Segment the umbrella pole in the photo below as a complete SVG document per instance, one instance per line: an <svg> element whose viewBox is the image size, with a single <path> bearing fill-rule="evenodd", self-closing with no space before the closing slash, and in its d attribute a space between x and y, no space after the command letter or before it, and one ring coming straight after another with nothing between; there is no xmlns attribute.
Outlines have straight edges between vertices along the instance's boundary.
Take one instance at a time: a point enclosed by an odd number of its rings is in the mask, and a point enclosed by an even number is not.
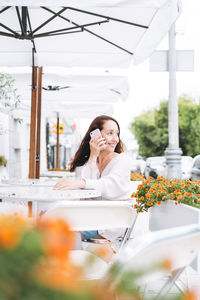
<svg viewBox="0 0 200 300"><path fill-rule="evenodd" d="M39 179L40 177L40 142L41 124L41 105L42 87L42 67L39 67L38 81L37 98L38 102L37 109L37 129L36 146L36 174L35 178Z"/></svg>
<svg viewBox="0 0 200 300"><path fill-rule="evenodd" d="M60 128L59 121L59 113L57 113L57 138L56 153L56 169L60 168L59 167L59 126Z"/></svg>
<svg viewBox="0 0 200 300"><path fill-rule="evenodd" d="M32 87L31 106L31 113L30 132L30 143L29 162L29 178L35 178L35 168L36 164L35 160L36 154L36 121L37 101L37 85L36 87L37 79L37 68L39 67L33 67L32 80Z"/></svg>
<svg viewBox="0 0 200 300"><path fill-rule="evenodd" d="M36 162L35 158L36 156L36 121L37 101L37 84L36 86L37 80L37 67L33 66L32 71L32 85L31 104L31 112L30 131L30 143L29 162L29 178L35 178ZM32 203L30 200L28 203L28 216L31 217L32 217Z"/></svg>

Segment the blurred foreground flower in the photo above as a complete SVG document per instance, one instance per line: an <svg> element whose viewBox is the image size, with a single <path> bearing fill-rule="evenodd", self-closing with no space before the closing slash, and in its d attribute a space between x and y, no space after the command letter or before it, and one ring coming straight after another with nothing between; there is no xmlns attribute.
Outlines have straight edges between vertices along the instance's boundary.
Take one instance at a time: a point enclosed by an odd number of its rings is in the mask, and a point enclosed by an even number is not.
<svg viewBox="0 0 200 300"><path fill-rule="evenodd" d="M170 269L170 262L166 261L148 270L139 272L129 271L123 271L121 265L117 262L110 267L108 273L102 280L96 281L89 281L83 280L85 271L96 261L89 259L82 268L73 264L70 258L70 251L74 248L75 242L75 235L64 221L60 220L50 221L52 220L31 222L18 216L0 216L0 300L33 300L115 300L117 295L119 300L141 300L140 291L136 283L140 278L156 269ZM196 300L194 293L188 291L186 295L180 295L172 299L192 300ZM103 249L101 244L101 248L96 254L104 257L107 255L107 251Z"/></svg>

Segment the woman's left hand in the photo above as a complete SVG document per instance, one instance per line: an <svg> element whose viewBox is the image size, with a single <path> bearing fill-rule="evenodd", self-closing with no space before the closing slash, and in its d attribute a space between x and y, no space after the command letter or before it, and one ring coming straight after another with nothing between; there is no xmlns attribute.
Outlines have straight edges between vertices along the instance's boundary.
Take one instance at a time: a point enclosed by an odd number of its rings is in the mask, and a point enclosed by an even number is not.
<svg viewBox="0 0 200 300"><path fill-rule="evenodd" d="M85 187L85 180L81 179L80 180L78 179L73 180L69 179L63 179L57 183L53 188L55 190L60 190L77 189L84 189Z"/></svg>

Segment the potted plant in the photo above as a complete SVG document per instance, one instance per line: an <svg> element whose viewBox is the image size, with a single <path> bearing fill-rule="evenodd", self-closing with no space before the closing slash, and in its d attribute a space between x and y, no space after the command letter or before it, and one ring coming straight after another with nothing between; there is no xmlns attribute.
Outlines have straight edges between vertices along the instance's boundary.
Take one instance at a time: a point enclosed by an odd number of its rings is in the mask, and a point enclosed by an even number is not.
<svg viewBox="0 0 200 300"><path fill-rule="evenodd" d="M135 195L133 193L132 197L136 197L137 204L135 206L138 212L149 211L149 229L152 231L181 226L189 224L200 223L200 181L181 180L177 179L171 180L163 177L159 177L156 179L150 178L143 181L141 185L138 186L138 189ZM199 270L200 262L196 261L193 266L194 268Z"/></svg>

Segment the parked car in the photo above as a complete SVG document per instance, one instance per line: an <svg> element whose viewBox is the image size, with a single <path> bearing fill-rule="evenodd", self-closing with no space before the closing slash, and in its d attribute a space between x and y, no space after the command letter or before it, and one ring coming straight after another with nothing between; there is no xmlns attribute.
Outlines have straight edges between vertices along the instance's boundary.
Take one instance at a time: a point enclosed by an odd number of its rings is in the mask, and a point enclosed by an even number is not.
<svg viewBox="0 0 200 300"><path fill-rule="evenodd" d="M162 156L158 156L160 157L151 157L147 158L146 163L144 174L147 179L149 176L153 177L162 176L167 177L167 168L166 157ZM189 156L182 156L181 159L181 164L182 178L183 180L192 178L191 177L191 172L193 160L193 158ZM199 170L199 175L200 173L200 168Z"/></svg>
<svg viewBox="0 0 200 300"><path fill-rule="evenodd" d="M162 176L166 177L167 175L167 171L166 158L163 156L159 156L155 157L151 157L147 158L146 163L146 165L144 171L144 175L147 179L149 176L153 177Z"/></svg>
<svg viewBox="0 0 200 300"><path fill-rule="evenodd" d="M191 179L192 181L196 180L200 180L200 155L198 155L194 157L193 162L192 168L191 171Z"/></svg>
<svg viewBox="0 0 200 300"><path fill-rule="evenodd" d="M131 171L134 172L141 174L144 174L144 170L146 163L143 159L132 159L131 162Z"/></svg>

